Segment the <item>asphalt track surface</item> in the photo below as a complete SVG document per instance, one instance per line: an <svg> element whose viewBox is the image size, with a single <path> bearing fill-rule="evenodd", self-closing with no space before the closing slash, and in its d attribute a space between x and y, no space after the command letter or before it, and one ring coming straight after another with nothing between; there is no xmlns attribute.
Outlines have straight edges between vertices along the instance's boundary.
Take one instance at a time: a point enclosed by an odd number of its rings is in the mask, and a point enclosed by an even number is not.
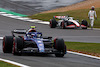
<svg viewBox="0 0 100 67"><path fill-rule="evenodd" d="M37 24L29 22L26 22L22 21L9 18L1 16L0 17L0 36L11 35L11 31L15 29L29 29L31 25L35 25L37 28L36 29L44 34L42 35L45 36L52 36L54 38L59 37L60 38L64 38L65 41L69 41L82 42L89 42L96 43L100 43L100 30L93 30L89 29L85 30L79 29L61 29L57 28L59 29L55 28L52 28L52 29L47 25L41 24Z"/></svg>
<svg viewBox="0 0 100 67"><path fill-rule="evenodd" d="M95 42L99 42L100 38L100 31L98 30L77 30L67 29L69 30L63 29L65 30L61 29L50 29L48 25L39 24L35 24L30 22L26 22L22 21L9 18L8 18L1 16L0 17L0 36L11 35L11 31L15 29L27 29L32 25L34 25L38 28L35 28L39 31L43 32L44 37L45 36L48 36L63 37L65 41L66 40L69 38L69 40L72 40L73 41L75 37L76 41L78 39L80 41L81 41L81 37L83 37L86 39L82 39L87 42L87 41L92 42L92 41ZM4 54L2 51L2 40L0 40L0 57L6 59L18 62L23 64L28 65L32 67L41 67L39 66L44 67L100 67L100 60L89 58L85 57L72 54L67 53L64 57L65 58L58 58L53 55L38 56L36 55L31 56L31 55L14 56L11 54ZM91 39L88 38L90 37ZM95 39L92 39L93 38Z"/></svg>

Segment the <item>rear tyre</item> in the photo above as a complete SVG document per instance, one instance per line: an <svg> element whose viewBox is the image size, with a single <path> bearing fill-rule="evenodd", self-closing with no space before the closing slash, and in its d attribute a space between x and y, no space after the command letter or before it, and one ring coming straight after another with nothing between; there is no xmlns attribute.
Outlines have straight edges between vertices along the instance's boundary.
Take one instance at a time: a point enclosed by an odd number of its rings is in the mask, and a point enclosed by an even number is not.
<svg viewBox="0 0 100 67"><path fill-rule="evenodd" d="M57 23L55 19L51 19L50 22L50 28L55 28L57 24Z"/></svg>
<svg viewBox="0 0 100 67"><path fill-rule="evenodd" d="M66 52L66 46L63 39L56 39L54 44L54 48L58 50L59 53L55 54L56 57L63 57Z"/></svg>
<svg viewBox="0 0 100 67"><path fill-rule="evenodd" d="M13 55L21 55L21 50L22 50L24 46L24 42L22 38L16 37L14 41L13 50L13 52L12 50Z"/></svg>
<svg viewBox="0 0 100 67"><path fill-rule="evenodd" d="M62 29L63 29L67 28L65 27L65 23L63 22L61 23Z"/></svg>
<svg viewBox="0 0 100 67"><path fill-rule="evenodd" d="M13 36L5 36L3 39L3 52L6 53L11 53L12 52L13 42Z"/></svg>
<svg viewBox="0 0 100 67"><path fill-rule="evenodd" d="M82 25L86 26L87 27L82 27L82 29L87 29L88 25L88 22L86 20L82 20L81 26Z"/></svg>

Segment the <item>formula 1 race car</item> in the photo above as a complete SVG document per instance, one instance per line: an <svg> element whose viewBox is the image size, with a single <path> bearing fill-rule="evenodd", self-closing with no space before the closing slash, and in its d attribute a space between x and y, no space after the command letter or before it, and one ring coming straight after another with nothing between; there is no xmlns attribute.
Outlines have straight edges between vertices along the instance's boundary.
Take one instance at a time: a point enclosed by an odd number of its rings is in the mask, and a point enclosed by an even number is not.
<svg viewBox="0 0 100 67"><path fill-rule="evenodd" d="M55 54L56 57L63 57L66 53L66 46L63 39L61 38L55 38L53 43L52 41L52 37L43 37L41 32L33 31L33 30L30 32L26 32L26 30L21 29L17 29L13 31L12 32L12 36L5 36L3 39L3 52L6 53L13 53L13 55L22 55L20 54L25 53L40 54Z"/></svg>
<svg viewBox="0 0 100 67"><path fill-rule="evenodd" d="M50 28L53 28L58 27L63 29L68 28L76 29L79 28L83 29L87 29L88 25L88 22L86 20L82 20L82 22L80 24L78 20L74 20L73 17L65 16L54 16L53 19L50 19ZM61 20L56 21L56 18L59 19Z"/></svg>

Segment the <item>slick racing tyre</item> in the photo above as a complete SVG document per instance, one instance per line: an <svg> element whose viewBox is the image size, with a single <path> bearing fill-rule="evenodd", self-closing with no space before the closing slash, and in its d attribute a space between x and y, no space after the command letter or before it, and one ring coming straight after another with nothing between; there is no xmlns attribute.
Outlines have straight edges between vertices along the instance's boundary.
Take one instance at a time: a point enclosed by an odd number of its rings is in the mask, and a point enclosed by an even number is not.
<svg viewBox="0 0 100 67"><path fill-rule="evenodd" d="M16 37L14 41L13 50L13 55L21 55L21 50L23 49L24 43L23 39L19 37Z"/></svg>
<svg viewBox="0 0 100 67"><path fill-rule="evenodd" d="M51 19L50 22L50 28L55 28L57 24L57 23L55 19Z"/></svg>
<svg viewBox="0 0 100 67"><path fill-rule="evenodd" d="M3 39L3 52L6 53L11 53L12 52L13 42L13 36L5 36Z"/></svg>
<svg viewBox="0 0 100 67"><path fill-rule="evenodd" d="M66 52L66 45L64 44L64 40L62 39L55 39L54 42L54 48L58 50L60 53L58 55L58 53L54 55L57 57L63 57Z"/></svg>
<svg viewBox="0 0 100 67"><path fill-rule="evenodd" d="M67 28L65 27L65 23L63 22L61 23L62 29L63 29Z"/></svg>
<svg viewBox="0 0 100 67"><path fill-rule="evenodd" d="M86 26L87 27L82 27L82 29L87 29L88 25L88 22L86 20L82 20L81 26L82 25Z"/></svg>

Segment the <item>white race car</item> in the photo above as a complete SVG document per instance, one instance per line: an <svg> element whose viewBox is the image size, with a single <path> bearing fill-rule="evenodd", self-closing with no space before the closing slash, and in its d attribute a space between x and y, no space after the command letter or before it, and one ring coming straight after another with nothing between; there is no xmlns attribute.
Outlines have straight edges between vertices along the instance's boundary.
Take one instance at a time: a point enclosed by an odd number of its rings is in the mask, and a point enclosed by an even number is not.
<svg viewBox="0 0 100 67"><path fill-rule="evenodd" d="M88 25L88 22L86 20L82 20L82 22L77 21L79 20L74 20L73 17L63 16L54 16L53 19L50 19L50 28L53 28L58 27L63 29L68 28L77 29L78 28L87 29ZM56 18L59 19L61 20L56 21Z"/></svg>

